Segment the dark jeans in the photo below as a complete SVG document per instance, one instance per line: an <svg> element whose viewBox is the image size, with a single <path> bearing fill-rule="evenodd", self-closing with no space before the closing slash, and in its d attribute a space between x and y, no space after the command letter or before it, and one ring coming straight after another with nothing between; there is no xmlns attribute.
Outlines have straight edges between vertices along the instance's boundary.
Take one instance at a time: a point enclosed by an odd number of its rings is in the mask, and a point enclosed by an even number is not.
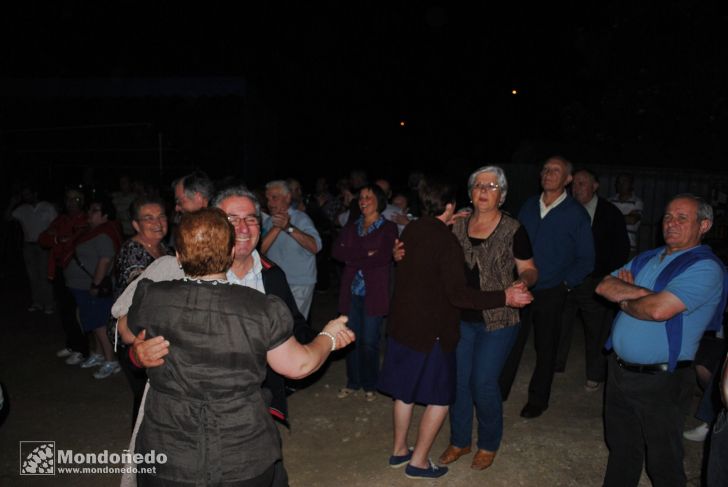
<svg viewBox="0 0 728 487"><path fill-rule="evenodd" d="M644 462L648 474L654 486L686 486L686 477L683 465L683 430L685 417L689 407L694 387L694 368L676 369L673 373L663 372L652 374L632 372L623 369L616 363L616 355L612 354L609 360L605 407L605 433L609 456L604 482L604 487L629 487L638 485Z"/></svg>
<svg viewBox="0 0 728 487"><path fill-rule="evenodd" d="M59 268L53 282L53 286L58 315L66 338L65 346L70 349L87 357L89 353L89 343L79 324L76 311L77 307L76 302L70 291L66 286L64 276Z"/></svg>
<svg viewBox="0 0 728 487"><path fill-rule="evenodd" d="M518 334L519 325L491 331L487 331L484 323L460 322L460 338L456 351L457 374L455 402L450 406L451 444L461 448L471 446L473 415L473 403L475 406L478 426L477 448L496 452L500 446L503 430L503 414L502 403L498 381L503 365Z"/></svg>
<svg viewBox="0 0 728 487"><path fill-rule="evenodd" d="M713 426L710 442L710 447L707 472L707 487L723 487L728 485L728 455L728 410L723 409Z"/></svg>
<svg viewBox="0 0 728 487"><path fill-rule="evenodd" d="M584 326L585 348L586 379L603 383L606 379L606 355L603 348L609 334L614 313L611 307L593 292L601 279L588 277L581 285L576 287L568 294L564 308L558 350L555 367L557 371L565 369L571 344L574 325L580 315Z"/></svg>
<svg viewBox="0 0 728 487"><path fill-rule="evenodd" d="M383 316L368 316L365 310L364 297L352 295L350 308L348 326L356 335L356 340L346 356L347 382L347 387L351 389L358 389L362 388L366 391L375 391L379 370L379 353L380 327L383 320Z"/></svg>
<svg viewBox="0 0 728 487"><path fill-rule="evenodd" d="M537 357L536 364L529 386L528 403L538 407L548 407L561 326L561 318L567 293L566 287L562 284L553 288L532 291L535 300L523 310L521 325L518 336L505 364L500 379L501 393L503 400L507 399L514 381L532 325L534 330L534 343Z"/></svg>

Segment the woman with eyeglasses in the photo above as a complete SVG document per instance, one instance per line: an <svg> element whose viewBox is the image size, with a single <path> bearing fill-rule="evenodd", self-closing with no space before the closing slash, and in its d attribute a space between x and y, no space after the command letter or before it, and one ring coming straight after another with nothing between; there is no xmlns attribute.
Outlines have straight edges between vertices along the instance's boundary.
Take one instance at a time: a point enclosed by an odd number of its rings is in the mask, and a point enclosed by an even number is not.
<svg viewBox="0 0 728 487"><path fill-rule="evenodd" d="M104 196L97 195L91 199L88 211L88 229L74 240L73 245L62 259L64 266L63 273L66 285L72 293L78 308L78 319L84 332L92 332L96 351L80 364L81 368L100 367L93 375L95 379L104 379L120 371L120 367L114 355L113 347L105 331L110 317L113 300L107 283L112 272L113 261L121 245L121 228L115 220L115 209L110 200Z"/></svg>
<svg viewBox="0 0 728 487"><path fill-rule="evenodd" d="M159 257L172 254L163 241L167 234L168 226L164 202L159 197L141 196L133 201L129 208L131 219L131 225L135 232L134 236L125 241L120 250L117 258L115 268L116 288L115 296L118 297L130 283L136 279L144 270L150 264ZM145 370L133 366L130 362L127 347L121 337L117 341L116 328L112 326L110 336L112 343L117 343L117 352L122 369L132 390L133 396L132 425L135 423L147 378Z"/></svg>
<svg viewBox="0 0 728 487"><path fill-rule="evenodd" d="M474 405L478 422L477 450L470 467L479 471L489 467L493 461L500 444L503 428L502 403L499 385L500 373L517 336L520 324L518 309L504 306L485 310L463 310L461 315L460 336L456 351L457 376L455 403L450 407L451 443L439 458L441 464L449 464L471 451L471 440L473 409ZM518 221L500 210L506 198L508 187L506 176L499 166L486 166L473 171L468 180L468 188L473 210L469 215L455 222L452 230L463 248L465 259L465 272L469 287L487 291L500 290L514 285L526 289L535 284L538 275L527 233Z"/></svg>

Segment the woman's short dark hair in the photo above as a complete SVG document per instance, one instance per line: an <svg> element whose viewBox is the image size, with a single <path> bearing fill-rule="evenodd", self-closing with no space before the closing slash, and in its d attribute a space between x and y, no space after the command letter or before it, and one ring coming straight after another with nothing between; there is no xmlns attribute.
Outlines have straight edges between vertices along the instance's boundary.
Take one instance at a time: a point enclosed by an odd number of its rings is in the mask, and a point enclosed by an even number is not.
<svg viewBox="0 0 728 487"><path fill-rule="evenodd" d="M187 275L196 277L226 272L232 264L232 251L235 241L235 235L233 227L229 222L225 213L218 208L205 208L195 212L183 214L175 234L175 242L181 266Z"/></svg>
<svg viewBox="0 0 728 487"><path fill-rule="evenodd" d="M143 206L150 205L156 205L161 206L162 210L166 212L165 203L160 197L156 196L143 195L138 197L130 204L129 209L129 213L132 220L138 221L140 217L140 212Z"/></svg>
<svg viewBox="0 0 728 487"><path fill-rule="evenodd" d="M359 189L359 195L364 190L369 190L373 193L376 198L377 202L377 212L381 214L385 210L387 206L387 199L386 195L379 185L367 183Z"/></svg>
<svg viewBox="0 0 728 487"><path fill-rule="evenodd" d="M455 191L452 185L437 181L431 181L427 180L420 185L419 196L422 216L429 216L436 217L440 215L445 211L447 204L455 203Z"/></svg>
<svg viewBox="0 0 728 487"><path fill-rule="evenodd" d="M103 194L93 194L89 200L89 207L94 204L98 204L101 211L101 215L106 215L108 220L116 220L116 209L111 200L107 195Z"/></svg>

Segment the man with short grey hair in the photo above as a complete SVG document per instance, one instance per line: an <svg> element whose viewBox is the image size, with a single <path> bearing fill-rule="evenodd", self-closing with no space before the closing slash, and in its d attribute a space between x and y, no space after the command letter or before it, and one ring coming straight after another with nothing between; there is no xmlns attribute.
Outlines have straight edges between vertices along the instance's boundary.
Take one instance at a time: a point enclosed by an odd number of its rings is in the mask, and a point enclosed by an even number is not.
<svg viewBox="0 0 728 487"><path fill-rule="evenodd" d="M726 274L724 265L701 240L713 224L712 208L703 199L691 194L682 194L673 198L667 205L662 223L665 246L639 254L623 268L605 277L596 288L596 293L619 305L621 311L616 317L607 347L615 350L609 360L605 402L605 438L610 452L604 482L605 486L630 487L639 483L643 465L646 460L646 470L654 485L686 486L686 477L683 465L683 425L695 385L693 361L700 340L705 330L720 330L726 302Z"/></svg>
<svg viewBox="0 0 728 487"><path fill-rule="evenodd" d="M261 253L277 263L285 273L299 309L303 316L308 318L314 292L317 277L315 256L322 248L321 238L311 218L305 213L291 207L291 193L286 181L276 180L267 183L265 192L270 216L263 219L263 237L261 241Z"/></svg>
<svg viewBox="0 0 728 487"><path fill-rule="evenodd" d="M172 188L174 192L176 205L175 210L180 213L192 212L208 206L209 200L213 197L214 187L212 181L208 178L206 174L200 171L196 171L177 179L172 183Z"/></svg>
<svg viewBox="0 0 728 487"><path fill-rule="evenodd" d="M558 348L562 313L567 294L583 280L594 268L594 248L589 216L585 208L567 194L565 188L572 180L572 164L561 156L553 156L546 160L541 171L542 193L527 200L520 210L518 219L527 231L533 250L534 260L539 272L538 281L532 289L534 300L523 312L522 323L517 339L504 366L500 381L502 397L508 397L531 327L534 329L534 342L537 359L528 390L528 401L521 411L521 418L537 418L548 408Z"/></svg>
<svg viewBox="0 0 728 487"><path fill-rule="evenodd" d="M569 351L573 326L577 319L577 315L581 315L584 328L586 371L585 390L590 392L597 391L606 378L606 357L603 352L603 346L608 336L614 312L607 302L594 294L594 290L604 276L624 265L627 261L630 249L630 244L623 216L615 206L604 198L598 196L599 181L596 173L587 168L581 168L574 173L571 187L573 196L587 211L591 219L591 227L595 251L595 262L594 269L581 284L575 287L568 295L564 309L558 354L556 364L556 372L564 371Z"/></svg>

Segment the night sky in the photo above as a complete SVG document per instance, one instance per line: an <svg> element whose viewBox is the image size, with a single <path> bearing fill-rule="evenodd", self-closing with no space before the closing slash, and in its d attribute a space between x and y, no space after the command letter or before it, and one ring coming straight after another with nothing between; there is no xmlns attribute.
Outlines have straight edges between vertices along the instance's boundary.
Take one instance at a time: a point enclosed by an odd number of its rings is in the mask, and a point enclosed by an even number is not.
<svg viewBox="0 0 728 487"><path fill-rule="evenodd" d="M550 4L535 9L523 3L505 7L483 2L481 8L465 8L429 2L353 5L349 2L300 2L287 6L245 5L234 10L211 3L185 7L177 3L128 2L112 9L103 2L62 1L45 4L34 2L4 7L0 105L1 153L4 164L109 164L115 167L157 167L154 149L163 133L165 175L198 166L219 174L232 170L252 180L292 175L309 177L333 164L332 176L356 166L394 178L412 169L434 170L490 162L537 162L557 151L580 163L715 168L728 157L728 72L725 49L728 44L728 15L703 1L627 2L617 6L577 2L562 8ZM203 79L193 95L147 93L142 96L58 96L57 91L41 87L56 82L175 79ZM37 128L139 123L148 125L118 129L41 131ZM218 93L214 78L243 80L244 96ZM19 90L24 80L40 80L40 88Z"/></svg>

